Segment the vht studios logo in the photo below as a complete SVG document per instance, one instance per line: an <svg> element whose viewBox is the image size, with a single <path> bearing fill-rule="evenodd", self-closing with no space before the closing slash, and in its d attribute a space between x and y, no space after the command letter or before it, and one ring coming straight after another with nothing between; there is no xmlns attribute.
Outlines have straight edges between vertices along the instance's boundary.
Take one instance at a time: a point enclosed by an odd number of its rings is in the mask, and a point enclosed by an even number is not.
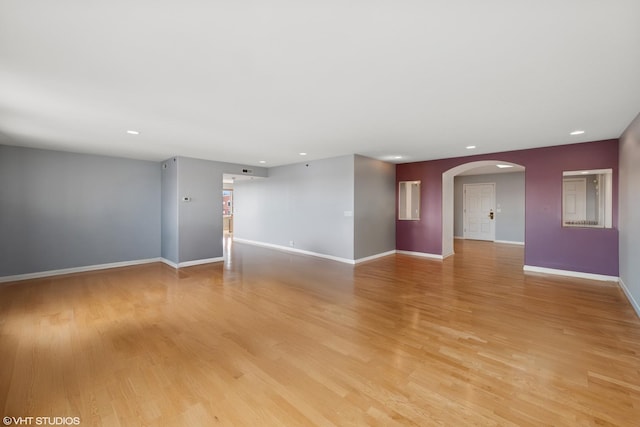
<svg viewBox="0 0 640 427"><path fill-rule="evenodd" d="M80 425L80 417L3 417L3 423L5 426L18 425L33 425L52 426L75 425Z"/></svg>

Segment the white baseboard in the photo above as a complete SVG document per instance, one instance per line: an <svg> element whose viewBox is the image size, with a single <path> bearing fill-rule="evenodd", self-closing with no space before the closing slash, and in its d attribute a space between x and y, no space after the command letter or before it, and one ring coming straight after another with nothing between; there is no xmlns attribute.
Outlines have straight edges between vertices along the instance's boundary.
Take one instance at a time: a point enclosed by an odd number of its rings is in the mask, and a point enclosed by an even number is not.
<svg viewBox="0 0 640 427"><path fill-rule="evenodd" d="M408 251L400 250L396 250L396 254L401 254L415 256L433 259L443 260L445 256L441 255L420 252ZM453 254L448 254L451 255Z"/></svg>
<svg viewBox="0 0 640 427"><path fill-rule="evenodd" d="M594 280L604 281L619 282L619 277L615 276L604 275L589 273L575 271L563 270L548 268L534 266L524 265L523 270L526 272L542 273L547 274L564 276L587 279Z"/></svg>
<svg viewBox="0 0 640 427"><path fill-rule="evenodd" d="M76 273L94 271L115 268L140 265L157 262L161 262L174 268L179 268L223 261L224 257L197 260L184 262L177 264L165 258L160 257L156 258L128 261L103 264L86 266L47 271L0 277L0 283L19 281Z"/></svg>
<svg viewBox="0 0 640 427"><path fill-rule="evenodd" d="M76 273L93 271L114 268L132 266L158 262L165 262L164 258L150 258L152 259L147 259L110 263L78 267L38 272L0 277L0 283L18 281L55 276Z"/></svg>
<svg viewBox="0 0 640 427"><path fill-rule="evenodd" d="M396 250L389 251L361 258L355 260L314 252L286 246L262 242L241 238L234 237L233 240L242 243L250 244L256 246L264 247L281 251L313 256L331 260L348 264L356 264L395 254Z"/></svg>
<svg viewBox="0 0 640 427"><path fill-rule="evenodd" d="M161 258L160 261L169 266L176 269L186 267L204 264L224 261L224 257L217 257L215 258L204 259L198 260L189 261L178 263L176 263L165 258Z"/></svg>
<svg viewBox="0 0 640 427"><path fill-rule="evenodd" d="M217 258L202 259L183 262L178 263L177 266L179 268L194 266L204 264L219 262L224 261L224 257L215 257Z"/></svg>
<svg viewBox="0 0 640 427"><path fill-rule="evenodd" d="M299 249L280 245L256 241L241 238L233 237L234 242L244 243L256 246L264 247L282 251L287 252L318 257L349 264L354 264L357 262L354 260L340 257L309 251Z"/></svg>
<svg viewBox="0 0 640 427"><path fill-rule="evenodd" d="M500 240L496 240L495 243L510 244L515 245L519 245L524 246L526 242L514 241Z"/></svg>
<svg viewBox="0 0 640 427"><path fill-rule="evenodd" d="M355 264L357 264L363 262L372 260L383 257L395 254L397 250L393 250L389 251L373 255L361 258L355 260Z"/></svg>
<svg viewBox="0 0 640 427"><path fill-rule="evenodd" d="M494 240L493 243L511 244L514 245L520 245L524 246L525 244L525 242L519 241L499 240ZM454 236L454 240L455 239L465 240L465 237L461 236Z"/></svg>
<svg viewBox="0 0 640 427"><path fill-rule="evenodd" d="M640 316L640 305L635 299L626 285L621 278L620 280L619 278L619 284L624 293L638 316L639 318Z"/></svg>
<svg viewBox="0 0 640 427"><path fill-rule="evenodd" d="M177 269L178 268L178 264L165 258L161 258L160 261L161 262L169 266Z"/></svg>

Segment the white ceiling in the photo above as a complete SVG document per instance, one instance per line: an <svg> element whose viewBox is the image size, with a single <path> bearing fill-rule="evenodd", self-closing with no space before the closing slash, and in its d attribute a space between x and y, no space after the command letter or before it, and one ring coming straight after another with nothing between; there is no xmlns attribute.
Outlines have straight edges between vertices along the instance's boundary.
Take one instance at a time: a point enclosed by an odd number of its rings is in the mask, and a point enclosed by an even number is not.
<svg viewBox="0 0 640 427"><path fill-rule="evenodd" d="M178 155L255 165L262 159L270 166L355 153L396 162L405 162L613 138L617 138L640 110L640 0L473 1L305 0L168 1L2 0L0 4L0 143L156 160ZM585 129L583 136L569 136L574 129ZM125 134L129 128L142 132L136 136ZM478 147L471 152L464 147L472 144ZM303 160L297 153L308 152Z"/></svg>

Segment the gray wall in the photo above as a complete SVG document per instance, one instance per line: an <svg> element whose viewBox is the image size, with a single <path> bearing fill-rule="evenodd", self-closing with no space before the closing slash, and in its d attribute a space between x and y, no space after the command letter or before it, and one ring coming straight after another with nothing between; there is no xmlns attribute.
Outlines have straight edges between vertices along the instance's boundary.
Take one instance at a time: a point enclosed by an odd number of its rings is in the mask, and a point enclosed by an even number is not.
<svg viewBox="0 0 640 427"><path fill-rule="evenodd" d="M597 180L598 175L593 174L589 175L585 175L584 177L586 180L586 219L593 221L598 221L599 208L598 204L599 204L598 196L594 180Z"/></svg>
<svg viewBox="0 0 640 427"><path fill-rule="evenodd" d="M455 176L454 181L454 236L464 237L463 216L463 185L478 183L496 183L496 206L500 205L501 213L496 213L496 240L516 242L524 242L525 218L525 172L506 173L479 175L471 175Z"/></svg>
<svg viewBox="0 0 640 427"><path fill-rule="evenodd" d="M156 258L160 256L160 224L161 184L159 164L154 162L7 146L0 146L0 252L0 276L6 276L117 262Z"/></svg>
<svg viewBox="0 0 640 427"><path fill-rule="evenodd" d="M223 235L222 225L222 173L216 162L190 158L178 157L178 164L178 219L179 261L181 262L222 257L223 253L222 239ZM191 197L191 202L182 201L182 197Z"/></svg>
<svg viewBox="0 0 640 427"><path fill-rule="evenodd" d="M161 187L162 194L161 201L161 256L165 259L177 264L179 262L178 249L178 191L177 158L171 158L162 163L161 176L162 174Z"/></svg>
<svg viewBox="0 0 640 427"><path fill-rule="evenodd" d="M395 165L366 157L355 155L354 182L354 249L355 259L357 259L390 251L395 249L395 199L396 195L395 184Z"/></svg>
<svg viewBox="0 0 640 427"><path fill-rule="evenodd" d="M620 139L619 163L619 264L620 278L630 292L636 304L640 304L640 264L637 259L640 254L640 199L638 189L640 182L640 137L640 114L630 125Z"/></svg>
<svg viewBox="0 0 640 427"><path fill-rule="evenodd" d="M268 180L236 181L234 187L234 237L283 246L290 246L290 241L294 241L294 248L347 259L354 259L354 219L352 215L354 210L354 155L270 168Z"/></svg>
<svg viewBox="0 0 640 427"><path fill-rule="evenodd" d="M178 263L223 257L223 229L222 204L223 174L227 173L241 175L244 168L250 168L253 172L253 176L262 177L267 177L267 168L248 166L183 157L177 157L177 221L178 229L176 234L169 230L171 235L177 234L178 244ZM185 196L191 198L189 202L182 201ZM168 187L169 194L172 187Z"/></svg>

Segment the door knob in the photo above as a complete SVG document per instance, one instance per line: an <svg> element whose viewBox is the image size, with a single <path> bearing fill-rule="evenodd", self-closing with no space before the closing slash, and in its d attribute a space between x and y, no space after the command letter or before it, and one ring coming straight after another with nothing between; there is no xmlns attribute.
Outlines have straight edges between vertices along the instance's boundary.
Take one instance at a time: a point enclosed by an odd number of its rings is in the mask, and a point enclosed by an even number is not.
<svg viewBox="0 0 640 427"><path fill-rule="evenodd" d="M489 217L492 221L494 218L494 214L493 210L490 210Z"/></svg>

